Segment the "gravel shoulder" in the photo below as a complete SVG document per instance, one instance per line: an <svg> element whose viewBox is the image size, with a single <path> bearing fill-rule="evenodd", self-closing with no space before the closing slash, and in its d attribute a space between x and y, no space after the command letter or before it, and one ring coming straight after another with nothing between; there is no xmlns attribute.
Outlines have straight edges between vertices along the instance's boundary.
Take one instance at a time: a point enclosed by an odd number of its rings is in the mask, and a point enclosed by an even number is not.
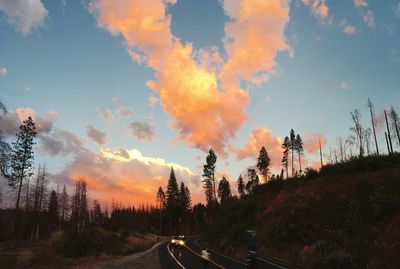
<svg viewBox="0 0 400 269"><path fill-rule="evenodd" d="M137 253L118 259L107 262L102 268L105 269L127 269L144 268L161 269L158 251L159 246L164 242L156 243L152 248L143 252Z"/></svg>

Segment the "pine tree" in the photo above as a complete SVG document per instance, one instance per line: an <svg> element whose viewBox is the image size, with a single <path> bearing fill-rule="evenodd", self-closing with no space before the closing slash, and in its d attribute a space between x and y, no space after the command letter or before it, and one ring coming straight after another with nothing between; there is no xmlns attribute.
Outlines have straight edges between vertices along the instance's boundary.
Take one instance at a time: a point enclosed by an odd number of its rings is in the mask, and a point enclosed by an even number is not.
<svg viewBox="0 0 400 269"><path fill-rule="evenodd" d="M93 223L96 225L100 225L102 222L103 217L100 204L99 203L97 199L93 200L92 220L92 224Z"/></svg>
<svg viewBox="0 0 400 269"><path fill-rule="evenodd" d="M69 206L68 205L68 193L67 193L65 184L64 183L63 190L61 196L61 226L62 228L66 220L68 213Z"/></svg>
<svg viewBox="0 0 400 269"><path fill-rule="evenodd" d="M202 180L208 205L211 201L216 200L216 196L215 175L215 171L216 167L215 165L217 158L217 157L212 149L210 149L209 152L208 156L206 158L206 163L203 167L203 180Z"/></svg>
<svg viewBox="0 0 400 269"><path fill-rule="evenodd" d="M288 137L286 136L282 145L283 153L282 162L281 160L282 165L286 172L286 178L288 178L288 172L289 162L288 164L289 155L288 157L290 146L290 141Z"/></svg>
<svg viewBox="0 0 400 269"><path fill-rule="evenodd" d="M259 185L259 178L255 169L251 168L249 168L248 171L248 181L246 185L246 189L249 194L253 192L254 188Z"/></svg>
<svg viewBox="0 0 400 269"><path fill-rule="evenodd" d="M189 210L191 206L191 201L190 194L189 190L187 186L186 187L183 181L182 181L180 185L179 193L179 197L180 205L181 209L185 212Z"/></svg>
<svg viewBox="0 0 400 269"><path fill-rule="evenodd" d="M304 147L302 139L300 135L298 134L296 135L295 144L295 149L298 155L299 163L299 170L300 174L302 172L301 165L301 156L303 155L304 151Z"/></svg>
<svg viewBox="0 0 400 269"><path fill-rule="evenodd" d="M264 146L262 146L261 150L260 150L257 163L257 167L260 173L263 177L266 183L268 177L270 162L271 161L268 155L268 153Z"/></svg>
<svg viewBox="0 0 400 269"><path fill-rule="evenodd" d="M220 199L222 205L226 203L231 196L231 190L229 181L223 176L220 182L219 181L218 191L218 195Z"/></svg>
<svg viewBox="0 0 400 269"><path fill-rule="evenodd" d="M172 209L178 206L179 204L179 191L176 177L175 176L174 170L175 169L171 168L170 176L168 182L166 195L167 199L166 206L167 210Z"/></svg>
<svg viewBox="0 0 400 269"><path fill-rule="evenodd" d="M290 139L289 148L291 151L291 157L292 177L294 177L294 152L296 149L296 138L295 133L293 129L291 129L290 134Z"/></svg>
<svg viewBox="0 0 400 269"><path fill-rule="evenodd" d="M51 228L51 232L52 231L56 230L58 226L59 216L59 208L57 195L55 190L52 190L50 194L49 204L48 211L48 215L50 223Z"/></svg>
<svg viewBox="0 0 400 269"><path fill-rule="evenodd" d="M17 196L16 205L16 209L19 209L21 193L23 184L27 179L33 175L33 162L34 158L33 145L35 144L34 139L36 135L36 128L34 123L31 117L28 117L23 123L20 127L20 131L17 135L17 141L13 143L13 148L11 158L11 176L9 179L9 185L16 190Z"/></svg>
<svg viewBox="0 0 400 269"><path fill-rule="evenodd" d="M161 210L165 208L166 204L166 196L161 186L160 186L157 192L156 200L159 206L160 211Z"/></svg>
<svg viewBox="0 0 400 269"><path fill-rule="evenodd" d="M240 174L237 181L238 192L240 196L241 199L245 194L245 185L241 174Z"/></svg>

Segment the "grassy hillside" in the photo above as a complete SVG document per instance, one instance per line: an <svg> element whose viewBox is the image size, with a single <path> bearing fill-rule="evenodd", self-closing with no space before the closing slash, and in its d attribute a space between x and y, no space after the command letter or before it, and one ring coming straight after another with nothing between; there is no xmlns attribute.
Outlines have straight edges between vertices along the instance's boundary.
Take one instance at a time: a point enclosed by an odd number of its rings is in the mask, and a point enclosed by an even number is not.
<svg viewBox="0 0 400 269"><path fill-rule="evenodd" d="M280 257L304 268L397 268L400 263L400 155L392 156L363 158L340 164L330 165L321 170L319 175L310 173L309 177L277 181L259 186L253 194L239 201L233 201L223 211L219 220L209 232L208 240L215 246L237 255L243 255L246 250L244 231L250 227L257 230L260 255Z"/></svg>

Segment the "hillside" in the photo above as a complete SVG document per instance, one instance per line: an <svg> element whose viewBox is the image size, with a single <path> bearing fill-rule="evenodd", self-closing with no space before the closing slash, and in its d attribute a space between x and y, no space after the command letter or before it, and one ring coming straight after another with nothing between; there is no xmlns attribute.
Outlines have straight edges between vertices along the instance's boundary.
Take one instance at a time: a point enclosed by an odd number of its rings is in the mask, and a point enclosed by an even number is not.
<svg viewBox="0 0 400 269"><path fill-rule="evenodd" d="M254 228L257 232L260 255L282 258L299 267L308 268L397 268L400 263L400 159L398 155L381 157L371 157L353 160L349 162L325 167L317 174L295 179L275 181L259 186L254 193L240 200L234 200L225 207L218 221L209 232L206 239L216 247L237 256L243 256L246 252L245 229Z"/></svg>

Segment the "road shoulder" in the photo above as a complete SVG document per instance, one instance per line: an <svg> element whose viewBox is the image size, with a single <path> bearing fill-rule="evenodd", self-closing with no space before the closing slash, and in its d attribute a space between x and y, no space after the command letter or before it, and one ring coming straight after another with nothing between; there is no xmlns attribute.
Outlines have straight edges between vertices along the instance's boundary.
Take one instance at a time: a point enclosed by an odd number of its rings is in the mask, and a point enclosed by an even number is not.
<svg viewBox="0 0 400 269"><path fill-rule="evenodd" d="M119 259L113 260L104 265L103 269L115 269L146 268L161 269L159 258L158 249L162 242L156 244L151 248L143 252L133 254Z"/></svg>

